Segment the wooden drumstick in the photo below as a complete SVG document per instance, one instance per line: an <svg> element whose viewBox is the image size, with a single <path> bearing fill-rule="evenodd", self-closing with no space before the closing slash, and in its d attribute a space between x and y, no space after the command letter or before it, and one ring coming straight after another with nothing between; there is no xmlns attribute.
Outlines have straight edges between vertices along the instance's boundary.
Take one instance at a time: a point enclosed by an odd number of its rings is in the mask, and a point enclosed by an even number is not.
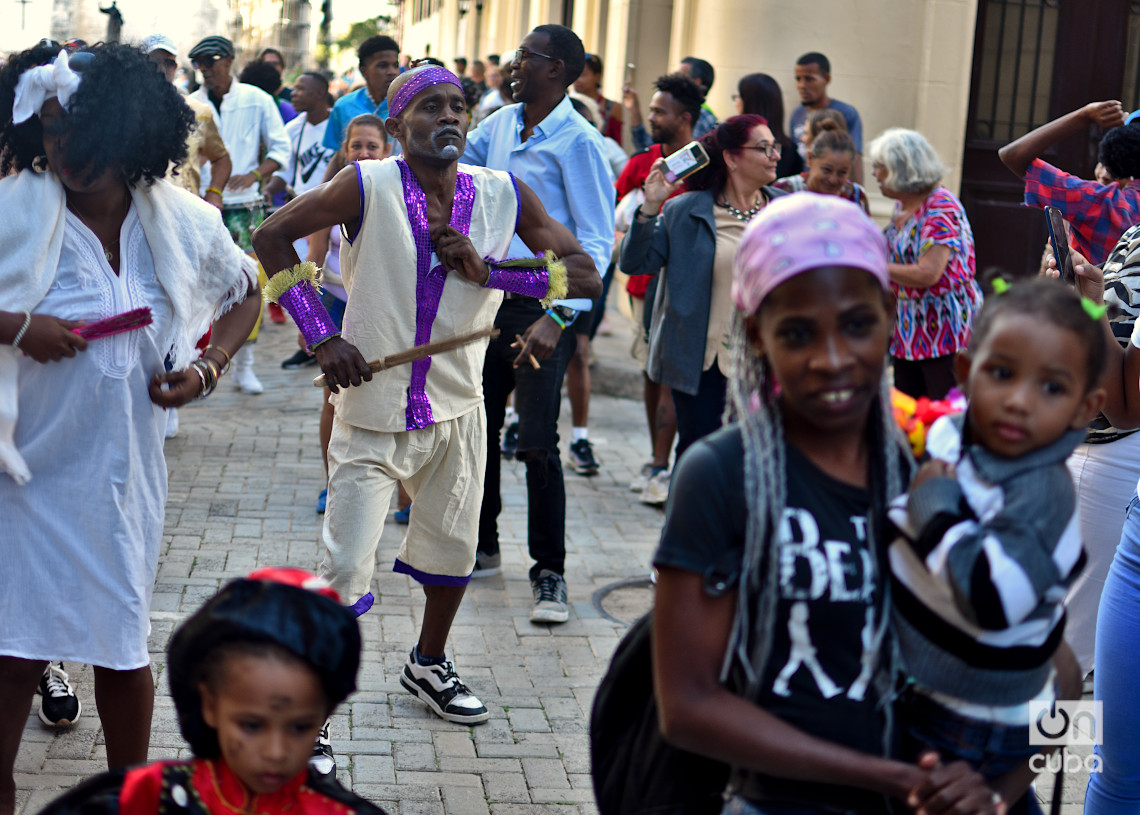
<svg viewBox="0 0 1140 815"><path fill-rule="evenodd" d="M427 358L432 355L439 354L488 337L493 339L499 335L499 329L489 328L475 332L417 346L386 356L382 359L369 362L370 370L374 373ZM327 377L323 374L313 379L313 385L317 387L325 387L327 383Z"/></svg>

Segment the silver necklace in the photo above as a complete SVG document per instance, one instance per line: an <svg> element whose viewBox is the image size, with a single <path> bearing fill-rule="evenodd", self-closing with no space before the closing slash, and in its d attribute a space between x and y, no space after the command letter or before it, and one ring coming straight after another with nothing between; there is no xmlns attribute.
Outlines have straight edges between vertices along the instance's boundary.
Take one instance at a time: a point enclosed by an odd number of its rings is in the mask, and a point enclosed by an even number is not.
<svg viewBox="0 0 1140 815"><path fill-rule="evenodd" d="M728 200L726 195L723 205L731 216L744 223L747 223L764 208L764 200L762 196L758 194L756 202L750 209L742 211L731 204Z"/></svg>

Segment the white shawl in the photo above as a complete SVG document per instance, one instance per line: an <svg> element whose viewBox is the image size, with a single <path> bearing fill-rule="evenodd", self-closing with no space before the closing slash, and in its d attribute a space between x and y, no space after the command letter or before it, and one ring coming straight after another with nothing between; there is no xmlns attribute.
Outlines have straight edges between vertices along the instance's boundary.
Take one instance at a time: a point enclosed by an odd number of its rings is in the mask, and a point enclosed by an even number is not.
<svg viewBox="0 0 1140 815"><path fill-rule="evenodd" d="M217 209L165 181L157 181L150 187L140 184L130 190L132 199L152 255L157 279L171 301L173 313L169 350L175 371L183 369L196 356L195 344L217 317L242 300L257 277L256 263L233 243ZM26 170L0 180L0 210L5 222L0 232L0 311L17 312L34 309L48 293L57 271L64 234L67 207L63 187L54 173L39 174ZM18 349L0 344L0 469L23 485L32 475L13 442L18 410Z"/></svg>

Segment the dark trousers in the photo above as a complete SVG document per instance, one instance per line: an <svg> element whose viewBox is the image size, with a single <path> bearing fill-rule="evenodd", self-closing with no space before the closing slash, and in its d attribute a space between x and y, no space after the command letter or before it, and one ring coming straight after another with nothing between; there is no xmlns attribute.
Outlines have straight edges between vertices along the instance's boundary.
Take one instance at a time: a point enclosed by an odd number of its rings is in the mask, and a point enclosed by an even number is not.
<svg viewBox="0 0 1140 815"><path fill-rule="evenodd" d="M682 454L691 444L721 427L726 400L727 379L720 371L715 360L713 365L701 375L697 394L691 395L672 388L676 418L678 439L675 461L679 461Z"/></svg>
<svg viewBox="0 0 1140 815"><path fill-rule="evenodd" d="M956 384L954 362L956 355L952 354L923 360L910 360L892 357L894 387L915 399L925 396L933 400L943 399Z"/></svg>
<svg viewBox="0 0 1140 815"><path fill-rule="evenodd" d="M544 568L563 575L565 559L565 487L558 443L557 425L561 403L561 385L577 341L574 331L565 330L555 350L536 371L526 360L516 368L511 365L519 350L509 346L543 315L543 310L534 299L513 298L505 300L494 322L501 334L490 342L484 364L483 383L487 424L488 453L479 528L478 551L491 556L499 552L497 519L501 511L499 438L504 419L507 399L511 392L515 394L514 405L519 417L517 457L525 463L528 501L528 544L530 556L535 562L529 573L534 580Z"/></svg>

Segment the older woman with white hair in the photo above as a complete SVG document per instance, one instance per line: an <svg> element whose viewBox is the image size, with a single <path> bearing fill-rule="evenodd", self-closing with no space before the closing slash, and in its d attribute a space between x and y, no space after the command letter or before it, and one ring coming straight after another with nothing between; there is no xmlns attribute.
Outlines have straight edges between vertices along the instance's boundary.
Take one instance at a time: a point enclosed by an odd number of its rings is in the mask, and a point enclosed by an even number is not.
<svg viewBox="0 0 1140 815"><path fill-rule="evenodd" d="M943 398L955 383L953 364L955 354L968 346L973 320L983 298L976 280L974 242L970 224L960 200L940 183L944 168L936 152L919 132L893 127L876 138L868 147L874 175L884 195L897 200L886 234L889 251L891 286L898 298L898 318L890 348L896 388L915 397Z"/></svg>

